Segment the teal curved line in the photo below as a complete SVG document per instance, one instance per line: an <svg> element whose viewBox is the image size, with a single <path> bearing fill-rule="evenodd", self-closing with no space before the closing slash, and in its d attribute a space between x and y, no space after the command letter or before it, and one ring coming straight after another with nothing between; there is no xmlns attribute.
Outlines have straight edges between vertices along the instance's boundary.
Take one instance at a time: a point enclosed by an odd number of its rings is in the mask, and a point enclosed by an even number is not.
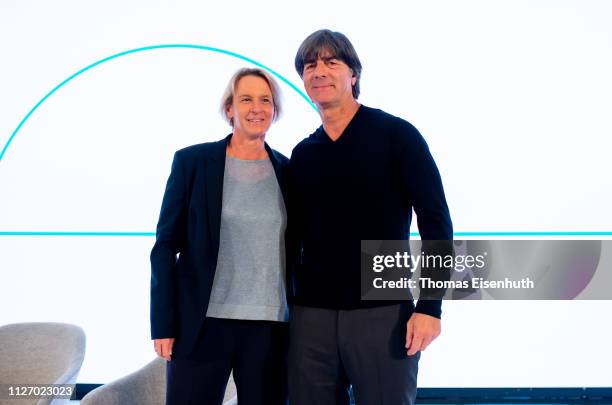
<svg viewBox="0 0 612 405"><path fill-rule="evenodd" d="M78 76L98 65L119 57L134 53L165 48L189 48L215 52L238 58L266 70L297 92L314 110L318 111L316 107L306 95L290 81L272 69L257 61L243 55L230 51L209 46L189 44L162 44L132 49L115 54L97 61L76 72L60 83L45 95L28 113L21 121L11 135L0 153L0 161L2 160L8 148L23 125L38 108L45 101L59 89ZM0 236L137 236L148 237L155 236L155 232L76 232L68 231L64 232L46 231L0 231ZM612 232L455 232L454 236L528 236L612 236ZM419 233L410 233L411 236L419 236Z"/></svg>
<svg viewBox="0 0 612 405"><path fill-rule="evenodd" d="M125 55L151 50L169 48L186 48L210 51L220 53L240 59L255 65L269 72L280 80L286 84L304 98L315 111L318 111L316 107L307 96L296 86L290 81L269 67L253 59L237 53L223 49L203 45L185 44L162 44L132 49L115 54L97 61L83 68L70 76L57 85L40 100L36 104L21 121L11 135L0 153L0 160L1 162L8 148L21 128L30 117L39 107L43 103L58 90L72 80L87 71L101 64Z"/></svg>
<svg viewBox="0 0 612 405"><path fill-rule="evenodd" d="M127 236L154 237L156 232L81 232L67 231L63 232L47 231L0 231L0 236ZM458 232L454 233L454 237L476 237L491 236L495 237L508 236L516 237L523 236L533 237L534 236L612 236L612 232L602 231L595 231L593 232L587 231L585 232ZM421 236L415 232L411 232L409 236L416 237Z"/></svg>

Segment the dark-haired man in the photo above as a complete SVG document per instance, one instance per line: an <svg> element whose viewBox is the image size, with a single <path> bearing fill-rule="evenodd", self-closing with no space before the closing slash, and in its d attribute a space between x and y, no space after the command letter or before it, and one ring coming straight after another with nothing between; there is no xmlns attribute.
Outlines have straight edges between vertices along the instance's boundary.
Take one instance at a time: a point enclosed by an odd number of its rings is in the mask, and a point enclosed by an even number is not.
<svg viewBox="0 0 612 405"><path fill-rule="evenodd" d="M357 405L390 405L413 404L415 400L419 354L440 334L441 301L419 300L415 308L413 302L361 301L359 241L364 240L403 240L409 237L412 208L416 212L420 234L423 240L452 240L452 225L439 173L425 141L410 123L379 110L360 105L357 101L362 67L353 46L343 34L321 29L306 38L297 52L295 66L309 96L318 108L323 123L313 134L299 143L293 151L290 164L290 222L295 240L289 364L290 404L295 405L327 405L348 403L348 386L352 384Z"/></svg>

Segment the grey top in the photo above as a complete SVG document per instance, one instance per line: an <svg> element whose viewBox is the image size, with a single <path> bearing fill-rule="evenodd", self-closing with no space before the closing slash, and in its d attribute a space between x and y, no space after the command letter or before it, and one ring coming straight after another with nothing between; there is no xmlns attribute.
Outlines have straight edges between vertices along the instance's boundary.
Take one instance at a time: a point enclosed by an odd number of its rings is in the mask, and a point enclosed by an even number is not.
<svg viewBox="0 0 612 405"><path fill-rule="evenodd" d="M242 160L227 155L224 172L219 251L216 271L206 317L255 320L287 321L288 317L285 290L285 246L284 234L286 226L286 211L281 191L270 160Z"/></svg>

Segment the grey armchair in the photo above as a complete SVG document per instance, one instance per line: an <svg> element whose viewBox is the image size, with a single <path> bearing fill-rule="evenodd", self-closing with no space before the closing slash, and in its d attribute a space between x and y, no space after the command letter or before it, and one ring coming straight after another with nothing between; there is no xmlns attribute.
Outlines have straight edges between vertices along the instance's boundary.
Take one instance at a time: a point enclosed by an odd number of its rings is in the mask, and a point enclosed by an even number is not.
<svg viewBox="0 0 612 405"><path fill-rule="evenodd" d="M158 357L139 370L126 376L97 388L88 393L81 401L81 405L165 405L166 381L166 361ZM236 390L233 378L230 377L224 399L224 405L237 405Z"/></svg>
<svg viewBox="0 0 612 405"><path fill-rule="evenodd" d="M85 334L81 328L74 325L62 323L36 323L27 323L8 324L0 327L0 384L75 384L84 358L86 339ZM0 399L0 404L39 405L50 405L69 404L69 399L22 399L14 400Z"/></svg>

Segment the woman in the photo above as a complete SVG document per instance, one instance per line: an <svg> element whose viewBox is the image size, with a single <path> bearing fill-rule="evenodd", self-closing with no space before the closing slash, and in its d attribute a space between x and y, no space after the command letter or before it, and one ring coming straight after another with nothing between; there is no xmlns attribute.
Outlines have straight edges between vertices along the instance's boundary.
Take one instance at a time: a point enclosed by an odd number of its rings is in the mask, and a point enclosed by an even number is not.
<svg viewBox="0 0 612 405"><path fill-rule="evenodd" d="M233 74L223 98L221 111L233 129L232 134L219 141L195 145L176 152L162 203L155 244L151 253L151 327L156 353L167 360L167 404L221 404L230 372L233 372L240 404L284 404L286 393L285 352L288 335L285 287L285 236L286 220L284 174L288 159L265 144L265 135L271 124L281 113L279 88L273 78L261 69L244 68Z"/></svg>

